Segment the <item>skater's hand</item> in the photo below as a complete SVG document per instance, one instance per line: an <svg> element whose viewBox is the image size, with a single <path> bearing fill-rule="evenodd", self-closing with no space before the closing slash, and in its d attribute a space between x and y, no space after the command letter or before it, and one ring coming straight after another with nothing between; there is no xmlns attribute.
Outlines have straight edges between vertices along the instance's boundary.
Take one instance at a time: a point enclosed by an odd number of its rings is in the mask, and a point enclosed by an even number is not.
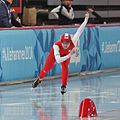
<svg viewBox="0 0 120 120"><path fill-rule="evenodd" d="M92 13L95 11L91 8L88 8L88 11Z"/></svg>
<svg viewBox="0 0 120 120"><path fill-rule="evenodd" d="M71 55L75 54L75 50L73 48L70 53Z"/></svg>
<svg viewBox="0 0 120 120"><path fill-rule="evenodd" d="M89 19L89 15L88 11L85 15L85 17L88 17Z"/></svg>

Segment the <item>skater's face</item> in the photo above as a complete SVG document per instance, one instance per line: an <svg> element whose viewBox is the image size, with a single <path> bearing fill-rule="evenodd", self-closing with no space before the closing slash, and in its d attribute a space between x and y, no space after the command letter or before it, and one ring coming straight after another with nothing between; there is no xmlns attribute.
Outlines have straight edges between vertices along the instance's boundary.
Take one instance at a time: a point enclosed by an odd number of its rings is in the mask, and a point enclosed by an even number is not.
<svg viewBox="0 0 120 120"><path fill-rule="evenodd" d="M62 44L63 48L66 49L70 46L70 43L67 44L63 43Z"/></svg>

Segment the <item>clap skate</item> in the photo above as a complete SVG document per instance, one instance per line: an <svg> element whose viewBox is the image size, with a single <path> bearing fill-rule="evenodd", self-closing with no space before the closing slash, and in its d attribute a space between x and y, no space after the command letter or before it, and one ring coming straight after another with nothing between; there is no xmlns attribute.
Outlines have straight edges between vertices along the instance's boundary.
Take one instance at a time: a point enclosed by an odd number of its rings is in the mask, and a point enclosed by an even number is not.
<svg viewBox="0 0 120 120"><path fill-rule="evenodd" d="M66 87L67 86L63 85L61 87L61 94L64 95L62 94L66 93Z"/></svg>
<svg viewBox="0 0 120 120"><path fill-rule="evenodd" d="M34 82L32 86L33 86L33 88L37 87L40 82L41 84L41 79L37 78Z"/></svg>

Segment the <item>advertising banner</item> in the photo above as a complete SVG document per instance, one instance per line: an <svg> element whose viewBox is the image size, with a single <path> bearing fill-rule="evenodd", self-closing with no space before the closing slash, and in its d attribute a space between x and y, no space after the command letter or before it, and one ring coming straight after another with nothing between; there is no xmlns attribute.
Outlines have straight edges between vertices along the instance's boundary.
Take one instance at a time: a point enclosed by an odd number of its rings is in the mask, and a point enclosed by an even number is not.
<svg viewBox="0 0 120 120"><path fill-rule="evenodd" d="M102 64L101 69L110 68L116 68L120 67L120 33L119 35L120 31L120 27L100 27L99 30L99 41L101 53L102 59L101 58Z"/></svg>
<svg viewBox="0 0 120 120"><path fill-rule="evenodd" d="M15 80L31 78L34 77L35 73L35 71L37 68L37 62L34 55L36 42L36 37L33 31L34 30L16 30L12 31L7 30L9 31L0 31L0 42L1 48L0 46L1 56L1 61L0 70L1 68L0 75L0 80L3 81Z"/></svg>
<svg viewBox="0 0 120 120"><path fill-rule="evenodd" d="M41 70L44 66L44 64L48 55L49 54L52 47L56 41L61 39L62 34L67 33L69 33L72 38L78 28L68 28L60 29L62 28L59 28L55 29L38 29L6 30L1 30L0 33L0 53L1 51L0 58L0 81L20 80L38 77L39 74ZM107 69L116 68L120 67L120 27L115 26L117 27L86 27L84 31L80 37L77 44L76 44L74 50L75 48L76 53L71 58L70 64L69 67L69 73L72 73L86 71L102 70ZM56 64L46 76L50 76L61 75L62 71L61 64Z"/></svg>

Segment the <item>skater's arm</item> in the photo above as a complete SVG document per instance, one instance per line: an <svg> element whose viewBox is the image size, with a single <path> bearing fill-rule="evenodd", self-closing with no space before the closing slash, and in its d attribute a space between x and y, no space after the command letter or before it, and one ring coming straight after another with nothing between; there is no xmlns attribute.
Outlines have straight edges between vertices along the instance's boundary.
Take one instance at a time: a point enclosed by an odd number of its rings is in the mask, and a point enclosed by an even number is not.
<svg viewBox="0 0 120 120"><path fill-rule="evenodd" d="M89 13L87 13L86 12L84 21L78 29L77 31L73 37L73 39L72 40L75 45L76 45L77 41L78 41L80 36L84 30L86 25L88 21L89 15Z"/></svg>
<svg viewBox="0 0 120 120"><path fill-rule="evenodd" d="M54 53L55 58L57 63L60 63L66 60L70 57L71 57L71 53L70 53L67 55L63 57L60 57L59 48L57 45L53 45Z"/></svg>

